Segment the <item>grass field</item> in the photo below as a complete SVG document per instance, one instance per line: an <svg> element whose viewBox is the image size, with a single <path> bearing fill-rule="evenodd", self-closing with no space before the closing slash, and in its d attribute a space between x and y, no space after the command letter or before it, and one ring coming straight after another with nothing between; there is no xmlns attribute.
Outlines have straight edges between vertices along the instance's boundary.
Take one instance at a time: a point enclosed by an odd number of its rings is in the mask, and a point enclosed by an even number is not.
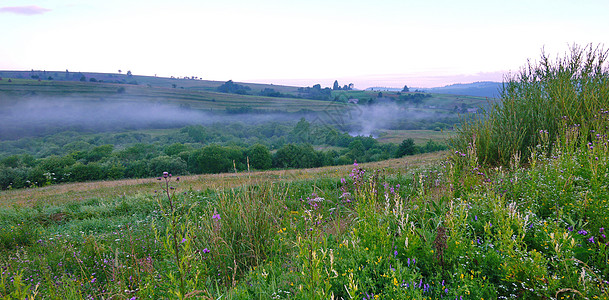
<svg viewBox="0 0 609 300"><path fill-rule="evenodd" d="M453 131L445 131L423 130L382 130L377 139L381 143L390 143L399 144L404 140L410 138L414 140L415 144L421 146L426 144L430 139L436 142L441 143L445 143L453 135Z"/></svg>
<svg viewBox="0 0 609 300"><path fill-rule="evenodd" d="M138 103L147 102L174 105L182 105L197 110L215 110L222 111L228 109L235 109L247 107L258 110L293 112L304 110L317 111L344 109L345 105L341 103L305 99L266 97L259 96L231 94L207 91L199 91L184 89L150 87L138 85L103 83L56 81L40 81L24 79L15 79L10 84L7 79L0 81L0 95L4 95L1 106L13 103L19 99L47 99L52 98L70 101L81 101L131 102ZM120 88L125 90L119 93ZM13 99L10 103L8 99Z"/></svg>
<svg viewBox="0 0 609 300"><path fill-rule="evenodd" d="M79 202L94 199L113 199L119 197L132 196L143 193L147 194L158 188L158 182L153 178L146 179L130 179L126 180L90 182L55 185L38 188L16 190L0 191L0 207L6 207L33 206L40 203L52 205L58 205L70 202ZM300 179L312 179L319 177L339 178L351 169L351 166L335 166L309 169L275 170L275 171L231 173L206 175L198 175L182 176L182 189L200 191L208 189L212 190L237 187L251 181L258 183L269 181L288 181ZM368 168L383 168L397 172L404 172L411 167L433 164L446 157L446 151L377 162L361 164Z"/></svg>

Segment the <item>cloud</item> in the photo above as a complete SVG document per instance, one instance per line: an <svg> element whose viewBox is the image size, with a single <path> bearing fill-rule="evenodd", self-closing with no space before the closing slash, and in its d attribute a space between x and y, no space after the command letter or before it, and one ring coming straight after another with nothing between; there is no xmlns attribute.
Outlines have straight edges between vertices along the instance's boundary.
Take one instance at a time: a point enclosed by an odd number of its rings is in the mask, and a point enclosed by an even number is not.
<svg viewBox="0 0 609 300"><path fill-rule="evenodd" d="M0 7L0 13L11 13L25 15L33 15L42 14L51 11L50 9L40 7L38 6L32 5L30 6L26 6L4 7Z"/></svg>

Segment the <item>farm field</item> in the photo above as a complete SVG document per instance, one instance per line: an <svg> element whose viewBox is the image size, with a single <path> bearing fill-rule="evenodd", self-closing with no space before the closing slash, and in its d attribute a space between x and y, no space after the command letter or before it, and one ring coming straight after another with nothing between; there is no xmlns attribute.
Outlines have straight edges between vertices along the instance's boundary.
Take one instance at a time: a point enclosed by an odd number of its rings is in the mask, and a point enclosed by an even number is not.
<svg viewBox="0 0 609 300"><path fill-rule="evenodd" d="M418 130L383 130L379 135L377 139L380 143L400 143L404 140L410 138L414 140L415 144L419 145L423 145L430 140L440 143L444 143L453 136L453 132L451 131Z"/></svg>

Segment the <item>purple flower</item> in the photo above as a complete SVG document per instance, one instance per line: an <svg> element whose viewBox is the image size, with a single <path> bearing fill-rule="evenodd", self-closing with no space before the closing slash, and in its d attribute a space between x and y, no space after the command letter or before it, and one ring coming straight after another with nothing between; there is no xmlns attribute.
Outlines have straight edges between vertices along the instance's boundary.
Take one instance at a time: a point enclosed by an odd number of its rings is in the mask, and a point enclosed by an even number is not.
<svg viewBox="0 0 609 300"><path fill-rule="evenodd" d="M163 172L163 178L167 178L169 175L169 173L167 172Z"/></svg>
<svg viewBox="0 0 609 300"><path fill-rule="evenodd" d="M341 178L341 184L345 184L346 182L345 178Z"/></svg>
<svg viewBox="0 0 609 300"><path fill-rule="evenodd" d="M220 220L221 218L219 214L217 213L213 215L212 218L212 219L216 219Z"/></svg>
<svg viewBox="0 0 609 300"><path fill-rule="evenodd" d="M566 229L568 229L568 231L572 232L574 230L573 226L570 226Z"/></svg>
<svg viewBox="0 0 609 300"><path fill-rule="evenodd" d="M186 242L186 238L183 238L181 242L182 243Z"/></svg>
<svg viewBox="0 0 609 300"><path fill-rule="evenodd" d="M96 282L96 278L94 278L89 282L94 283Z"/></svg>
<svg viewBox="0 0 609 300"><path fill-rule="evenodd" d="M594 243L594 236L593 236L587 240L589 241L587 242Z"/></svg>
<svg viewBox="0 0 609 300"><path fill-rule="evenodd" d="M358 164L356 160L354 160L354 162L353 166L358 166Z"/></svg>
<svg viewBox="0 0 609 300"><path fill-rule="evenodd" d="M394 252L394 257L397 257L398 253L398 252L396 249Z"/></svg>
<svg viewBox="0 0 609 300"><path fill-rule="evenodd" d="M604 231L604 227L601 227L599 230L600 233L603 233Z"/></svg>
<svg viewBox="0 0 609 300"><path fill-rule="evenodd" d="M588 234L588 232L584 230L580 230L579 229L578 234L583 235L584 235L584 236Z"/></svg>
<svg viewBox="0 0 609 300"><path fill-rule="evenodd" d="M210 253L210 250L208 248L204 248L203 251L203 253Z"/></svg>
<svg viewBox="0 0 609 300"><path fill-rule="evenodd" d="M476 222L477 220L478 222L478 218L476 214L474 218Z"/></svg>

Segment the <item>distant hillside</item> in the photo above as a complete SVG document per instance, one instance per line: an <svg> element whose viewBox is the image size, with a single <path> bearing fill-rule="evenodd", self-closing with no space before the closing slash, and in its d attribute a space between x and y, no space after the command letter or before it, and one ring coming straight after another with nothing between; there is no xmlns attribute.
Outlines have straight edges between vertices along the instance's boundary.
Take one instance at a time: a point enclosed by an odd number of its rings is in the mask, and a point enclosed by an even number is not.
<svg viewBox="0 0 609 300"><path fill-rule="evenodd" d="M441 87L422 89L426 92L444 94L463 95L483 97L494 98L499 98L499 90L503 84L499 82L495 82L486 81L482 82L477 82L466 84L455 84Z"/></svg>
<svg viewBox="0 0 609 300"><path fill-rule="evenodd" d="M0 78L7 78L30 79L46 81L77 81L96 82L139 85L150 87L173 88L202 91L214 91L225 82L223 81L214 81L206 80L196 77L191 77L171 78L151 76L127 75L126 72L120 74L114 73L73 72L68 70L64 71L43 71L39 70L23 71L14 71L0 70ZM281 93L297 93L298 87L267 84L244 83L234 82L248 87L257 92L269 88Z"/></svg>

